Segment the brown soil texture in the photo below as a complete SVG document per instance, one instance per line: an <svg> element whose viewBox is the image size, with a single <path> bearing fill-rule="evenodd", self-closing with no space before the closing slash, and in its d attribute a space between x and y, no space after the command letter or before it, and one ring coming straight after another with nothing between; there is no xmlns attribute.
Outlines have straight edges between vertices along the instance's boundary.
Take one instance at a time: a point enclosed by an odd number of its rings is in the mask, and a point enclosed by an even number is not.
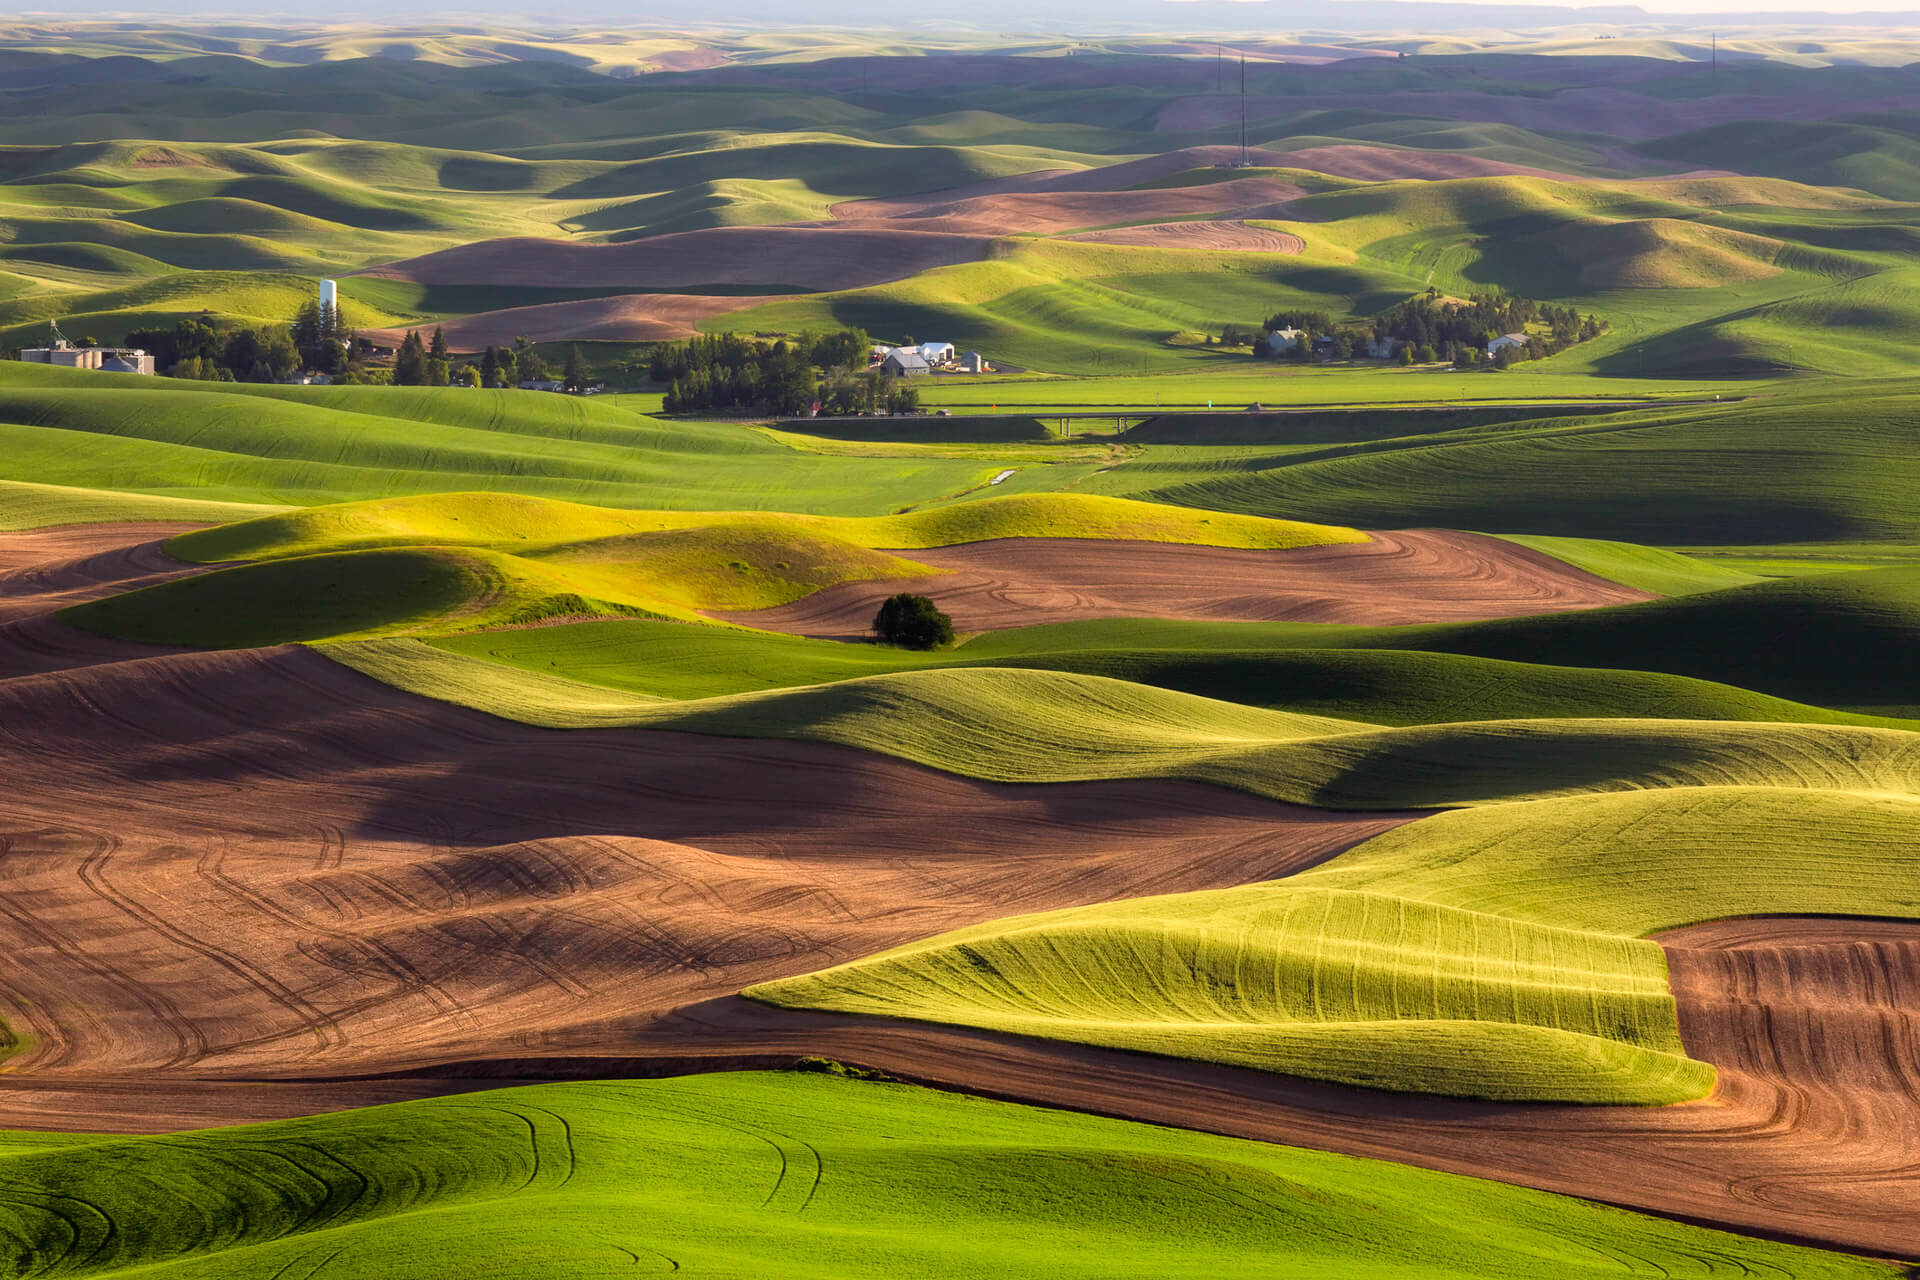
<svg viewBox="0 0 1920 1280"><path fill-rule="evenodd" d="M1107 223L1223 211L1246 205L1266 205L1299 197L1304 189L1264 176L1191 187L1134 190L1143 184L1190 170L1218 167L1239 160L1238 147L1208 146L1180 149L1135 160L1080 170L1042 170L919 195L865 199L840 203L831 209L835 219L856 224L930 218L977 217L1015 232L1044 229L1011 223L1012 211L1026 209L1033 217L1052 220L1054 230L1099 226ZM1278 153L1253 150L1247 156L1255 166L1277 166L1283 162ZM1086 203L1074 204L1068 197L1086 197ZM1053 210L1079 210L1064 217Z"/></svg>
<svg viewBox="0 0 1920 1280"><path fill-rule="evenodd" d="M985 258L990 238L916 230L775 226L717 228L676 233L616 244L595 244L527 237L488 240L385 265L364 274L434 284L683 290L723 285L822 290L853 288L904 278L926 270Z"/></svg>
<svg viewBox="0 0 1920 1280"><path fill-rule="evenodd" d="M140 524L61 526L0 535L0 624L32 617L120 591L136 589L190 573L204 571L205 567L175 559L163 549L167 539L202 525L187 523L153 522Z"/></svg>
<svg viewBox="0 0 1920 1280"><path fill-rule="evenodd" d="M1223 621L1293 621L1391 625L1517 616L1644 601L1651 595L1599 578L1518 545L1480 535L1438 529L1371 533L1368 543L1267 551L1082 539L1007 539L895 553L951 571L945 576L840 585L776 609L713 615L760 628L828 638L866 637L879 602L898 591L910 591L933 598L963 634L1093 618L1149 617Z"/></svg>
<svg viewBox="0 0 1920 1280"><path fill-rule="evenodd" d="M453 351L479 351L490 345L508 346L520 335L536 341L596 340L619 341L674 341L694 336L698 321L774 300L768 295L696 295L667 293L622 295L606 298L543 304L484 312L445 322L441 327ZM394 346L405 336L406 327L382 330L363 330L365 337Z"/></svg>
<svg viewBox="0 0 1920 1280"><path fill-rule="evenodd" d="M1910 1186L1920 1159L1920 925L1858 920L1742 920L1699 926L1664 937L1688 1050L1722 1070L1712 1099L1667 1109L1518 1106L1377 1094L1221 1067L914 1023L774 1010L729 994L758 979L798 972L977 919L1121 896L1236 884L1289 874L1415 815L1332 815L1195 785L1152 783L1009 786L977 783L838 747L628 731L543 731L401 694L300 649L174 654L80 636L34 613L1 629L0 709L0 1015L34 1041L0 1076L0 1125L135 1131L261 1119L548 1077L628 1076L779 1064L815 1053L985 1094L1469 1172L1745 1230L1892 1256L1920 1256ZM41 600L101 588L100 556L122 554L134 579L157 570L151 529L0 537L0 586Z"/></svg>
<svg viewBox="0 0 1920 1280"><path fill-rule="evenodd" d="M1304 242L1299 236L1253 225L1247 221L1204 220L1163 223L1076 234L1063 238L1084 242L1151 247L1287 254L1298 254L1304 250Z"/></svg>
<svg viewBox="0 0 1920 1280"><path fill-rule="evenodd" d="M988 785L829 746L653 733L543 731L396 692L301 648L128 657L0 681L0 1016L34 1043L10 1064L8 1081L67 1088L96 1077L330 1076L571 1046L645 1053L653 1025L676 1009L978 920L1116 897L1237 884L1289 874L1404 820L1404 815L1333 815L1186 784ZM26 1120L0 1089L0 1117Z"/></svg>
<svg viewBox="0 0 1920 1280"><path fill-rule="evenodd" d="M840 226L930 230L998 236L1030 234L1046 235L1125 223L1149 223L1212 214L1246 217L1284 217L1287 204L1305 193L1299 186L1268 178L1246 178L1224 183L1165 189L1102 191L1058 188L985 194L922 203L906 200L887 202L884 216L865 202L835 207Z"/></svg>

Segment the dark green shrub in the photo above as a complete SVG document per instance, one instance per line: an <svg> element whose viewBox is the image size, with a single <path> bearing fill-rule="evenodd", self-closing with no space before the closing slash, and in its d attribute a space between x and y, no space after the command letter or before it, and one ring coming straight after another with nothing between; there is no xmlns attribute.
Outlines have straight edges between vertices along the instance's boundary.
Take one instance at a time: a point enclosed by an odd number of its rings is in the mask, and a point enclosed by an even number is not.
<svg viewBox="0 0 1920 1280"><path fill-rule="evenodd" d="M900 593L889 598L882 605L874 618L873 629L882 642L906 648L928 650L951 644L955 637L950 618L927 597L908 593Z"/></svg>

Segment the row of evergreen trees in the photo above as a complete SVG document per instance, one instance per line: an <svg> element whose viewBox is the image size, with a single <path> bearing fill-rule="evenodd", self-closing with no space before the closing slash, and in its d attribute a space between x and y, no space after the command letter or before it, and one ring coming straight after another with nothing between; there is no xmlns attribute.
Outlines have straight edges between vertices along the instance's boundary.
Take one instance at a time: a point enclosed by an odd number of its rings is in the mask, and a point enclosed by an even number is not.
<svg viewBox="0 0 1920 1280"><path fill-rule="evenodd" d="M554 381L545 359L525 336L517 338L512 346L488 345L477 361L470 360L456 368L442 328L436 326L429 339L422 339L418 331L408 331L397 350L392 375L394 385L419 386L463 386L499 388ZM571 346L559 381L567 391L583 391L589 383L590 373L578 346Z"/></svg>
<svg viewBox="0 0 1920 1280"><path fill-rule="evenodd" d="M871 341L864 331L854 328L823 335L804 334L794 340L761 341L734 334L699 336L682 343L661 344L650 357L649 372L656 381L668 384L663 407L669 413L724 409L795 416L807 413L816 404L827 414L914 413L919 407L918 389L870 368Z"/></svg>

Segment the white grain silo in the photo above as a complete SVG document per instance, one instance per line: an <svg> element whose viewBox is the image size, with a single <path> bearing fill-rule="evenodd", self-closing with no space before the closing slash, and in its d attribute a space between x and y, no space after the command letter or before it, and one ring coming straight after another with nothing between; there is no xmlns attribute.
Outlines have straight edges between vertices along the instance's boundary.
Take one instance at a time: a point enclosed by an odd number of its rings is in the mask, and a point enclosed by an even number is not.
<svg viewBox="0 0 1920 1280"><path fill-rule="evenodd" d="M324 309L332 309L337 310L337 290L336 281L329 279L319 281L319 304Z"/></svg>

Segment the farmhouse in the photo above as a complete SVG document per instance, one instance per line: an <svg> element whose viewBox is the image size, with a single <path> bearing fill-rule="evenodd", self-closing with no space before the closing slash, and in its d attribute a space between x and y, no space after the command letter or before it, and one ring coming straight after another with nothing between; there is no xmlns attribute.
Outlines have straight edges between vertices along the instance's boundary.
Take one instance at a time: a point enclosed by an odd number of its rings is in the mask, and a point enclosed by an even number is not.
<svg viewBox="0 0 1920 1280"><path fill-rule="evenodd" d="M890 352L882 362L882 370L899 376L909 376L931 372L931 366L916 348L897 348Z"/></svg>
<svg viewBox="0 0 1920 1280"><path fill-rule="evenodd" d="M1495 338L1487 344L1487 355L1492 356L1505 349L1517 347L1524 349L1528 344L1528 336L1523 333L1508 333Z"/></svg>
<svg viewBox="0 0 1920 1280"><path fill-rule="evenodd" d="M1298 343L1302 335L1301 329L1289 327L1273 331L1267 335L1268 348L1274 355L1290 353Z"/></svg>

